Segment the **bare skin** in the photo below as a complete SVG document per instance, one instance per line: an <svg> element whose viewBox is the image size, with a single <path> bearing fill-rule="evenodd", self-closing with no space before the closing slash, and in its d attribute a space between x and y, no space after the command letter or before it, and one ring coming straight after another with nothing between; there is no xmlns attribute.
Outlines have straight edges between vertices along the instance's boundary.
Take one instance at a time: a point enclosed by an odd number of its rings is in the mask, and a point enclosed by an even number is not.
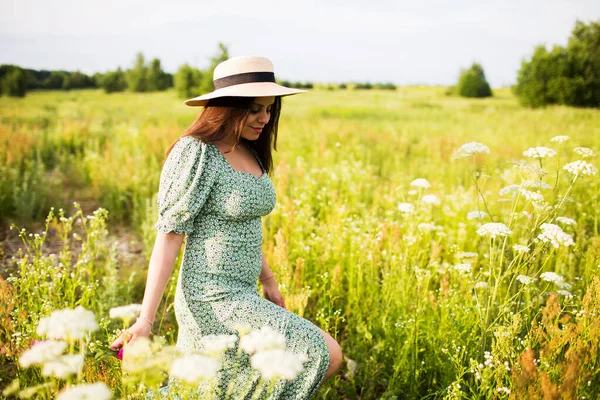
<svg viewBox="0 0 600 400"><path fill-rule="evenodd" d="M149 337L153 325L145 319L153 321L163 293L174 266L175 261L183 241L184 235L172 232L168 234L158 233L156 239L150 259L141 313L139 319L110 345L110 349L117 350L123 347L126 335L129 345L140 337ZM242 143L234 148L235 143L231 140L214 142L233 169L249 173L259 178L263 172L253 154ZM252 141L258 139L262 129L269 121L274 97L257 97L252 105L241 136L245 139ZM276 279L263 253L262 262L262 268L259 278L262 284L263 294L266 299L286 309L285 301L279 290ZM329 349L330 361L325 377L325 381L338 371L342 363L342 354L341 349L337 341L324 331L319 328Z"/></svg>

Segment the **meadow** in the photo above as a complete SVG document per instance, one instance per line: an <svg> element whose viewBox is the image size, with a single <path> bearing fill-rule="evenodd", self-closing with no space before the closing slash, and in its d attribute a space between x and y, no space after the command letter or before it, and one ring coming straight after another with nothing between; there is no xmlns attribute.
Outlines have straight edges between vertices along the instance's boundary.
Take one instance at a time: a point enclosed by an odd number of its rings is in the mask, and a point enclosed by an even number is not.
<svg viewBox="0 0 600 400"><path fill-rule="evenodd" d="M316 399L344 399L599 398L600 392L600 248L597 159L593 153L600 151L600 111L559 106L537 109L521 108L509 89L497 89L493 98L478 100L446 96L444 87L403 87L395 91L316 91L284 99L273 178L277 194L277 207L263 220L264 249L289 309L310 320L337 339L346 358L340 373L321 387ZM173 92L104 94L96 89L66 92L33 92L23 99L0 98L0 210L2 273L0 284L0 387L9 395L50 397L73 382L105 382L116 396L138 393L139 385L125 380L121 363L105 349L123 327L123 321L109 317L110 308L141 302L148 259L155 238L156 196L165 149L191 124L200 109L185 107ZM69 350L87 356L76 378L48 378L39 367L19 367L19 356L42 338L37 324L53 311L80 305L95 313L99 327L88 338L73 343ZM162 302L154 332L166 345L175 343L177 328L171 307L177 276L176 267Z"/></svg>

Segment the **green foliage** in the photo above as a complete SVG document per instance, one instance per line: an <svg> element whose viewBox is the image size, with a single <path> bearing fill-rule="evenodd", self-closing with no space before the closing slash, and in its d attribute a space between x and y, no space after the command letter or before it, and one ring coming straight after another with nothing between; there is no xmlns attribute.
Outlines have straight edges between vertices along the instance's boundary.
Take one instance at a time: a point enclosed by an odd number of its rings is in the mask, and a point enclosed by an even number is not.
<svg viewBox="0 0 600 400"><path fill-rule="evenodd" d="M581 107L600 107L600 22L592 22L588 25L577 21L566 48L561 46L554 46L550 52L543 46L536 47L530 60L523 60L517 78L517 83L513 89L524 106L537 107L553 104L558 104Z"/></svg>
<svg viewBox="0 0 600 400"><path fill-rule="evenodd" d="M5 94L12 97L24 97L26 93L26 75L22 69L18 67L14 66L9 66L9 68L5 68L0 75L0 94Z"/></svg>
<svg viewBox="0 0 600 400"><path fill-rule="evenodd" d="M101 80L101 86L106 93L121 92L127 89L127 83L125 75L119 67L116 71L109 72L104 75Z"/></svg>
<svg viewBox="0 0 600 400"><path fill-rule="evenodd" d="M199 92L198 86L202 80L203 72L190 66L186 63L180 67L174 77L174 84L178 97L183 98L190 98L196 96Z"/></svg>
<svg viewBox="0 0 600 400"><path fill-rule="evenodd" d="M136 57L133 68L126 71L126 77L128 86L128 90L135 92L146 92L148 88L148 84L147 80L148 70L147 65L146 67L143 54L139 52Z"/></svg>
<svg viewBox="0 0 600 400"><path fill-rule="evenodd" d="M218 46L219 48L216 54L212 58L211 56L210 65L208 69L203 71L201 77L198 87L198 93L202 94L210 92L214 90L213 79L213 73L216 66L220 63L229 59L229 53L228 49L225 44L219 42Z"/></svg>
<svg viewBox="0 0 600 400"><path fill-rule="evenodd" d="M487 81L482 66L474 62L469 69L461 71L460 77L456 87L458 94L463 97L480 98L488 97L492 96L492 91Z"/></svg>
<svg viewBox="0 0 600 400"><path fill-rule="evenodd" d="M168 76L162 69L160 59L156 58L151 61L150 66L148 71L147 84L147 91L163 91L167 89L169 85Z"/></svg>

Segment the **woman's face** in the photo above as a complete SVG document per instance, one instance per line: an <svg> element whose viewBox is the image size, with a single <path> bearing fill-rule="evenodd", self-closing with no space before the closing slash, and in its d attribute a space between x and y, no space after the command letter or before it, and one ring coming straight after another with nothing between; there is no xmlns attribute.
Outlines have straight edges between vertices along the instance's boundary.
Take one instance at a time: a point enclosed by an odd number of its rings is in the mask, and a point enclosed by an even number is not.
<svg viewBox="0 0 600 400"><path fill-rule="evenodd" d="M269 97L256 97L250 107L250 110L245 122L241 137L249 141L253 141L258 139L265 126L269 121L271 116L271 111L276 97L271 96Z"/></svg>

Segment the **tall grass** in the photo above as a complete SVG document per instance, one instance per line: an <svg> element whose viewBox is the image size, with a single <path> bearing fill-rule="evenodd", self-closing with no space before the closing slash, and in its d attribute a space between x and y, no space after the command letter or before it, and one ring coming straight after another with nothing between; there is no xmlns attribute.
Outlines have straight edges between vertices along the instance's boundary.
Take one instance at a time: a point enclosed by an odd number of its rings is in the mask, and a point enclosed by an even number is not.
<svg viewBox="0 0 600 400"><path fill-rule="evenodd" d="M478 398L540 396L569 393L580 398L596 398L600 392L598 305L600 240L598 229L598 175L574 176L561 167L582 157L572 150L579 145L599 150L600 116L597 111L558 107L536 110L520 108L506 89L490 100L468 100L443 96L444 88L402 88L395 92L314 92L285 99L273 179L277 193L277 207L264 221L264 248L289 307L329 332L340 342L347 362L342 372L319 391L318 398ZM22 225L45 219L51 206L67 210L54 221L56 232L64 236L68 215L81 219L99 206L109 210L107 228L125 227L138 235L148 253L153 243L156 193L163 152L193 120L198 110L182 107L172 93L105 95L94 90L68 93L38 93L21 100L0 98L0 141L2 148L0 212L4 224L15 221ZM16 255L4 293L16 290L22 295L5 309L6 335L18 334L26 343L6 356L7 376L14 376L16 354L33 341L35 320L56 308L81 304L104 316L111 305L140 301L141 290L117 291L139 285L145 274L143 266L122 266L117 274L114 249L105 248L85 263L76 258L93 250L77 246L69 229L61 264L81 278L65 281L42 272L54 265L37 238L22 234L31 254ZM559 224L575 243L556 247L543 241L543 223ZM102 376L118 392L118 365L105 363L90 367L89 377ZM172 342L175 336L170 307L176 271L165 296L165 326L159 333ZM455 160L455 150L471 140L488 145L490 152ZM504 224L512 233L494 238L476 232L491 221ZM539 160L523 156L524 150L542 145L556 150L557 156ZM94 340L109 342L116 327L107 323ZM49 298L39 286L49 280L63 296ZM41 378L24 371L23 385L39 383ZM417 178L425 178L432 187L410 185ZM563 279L544 280L543 272L554 272ZM560 134L571 138L562 144L549 141ZM466 217L473 211L486 212L482 219ZM564 225L556 217L569 217L576 225ZM531 182L542 182L550 188L537 190ZM84 211L71 208L72 201L79 201ZM13 310L28 311L26 320Z"/></svg>

